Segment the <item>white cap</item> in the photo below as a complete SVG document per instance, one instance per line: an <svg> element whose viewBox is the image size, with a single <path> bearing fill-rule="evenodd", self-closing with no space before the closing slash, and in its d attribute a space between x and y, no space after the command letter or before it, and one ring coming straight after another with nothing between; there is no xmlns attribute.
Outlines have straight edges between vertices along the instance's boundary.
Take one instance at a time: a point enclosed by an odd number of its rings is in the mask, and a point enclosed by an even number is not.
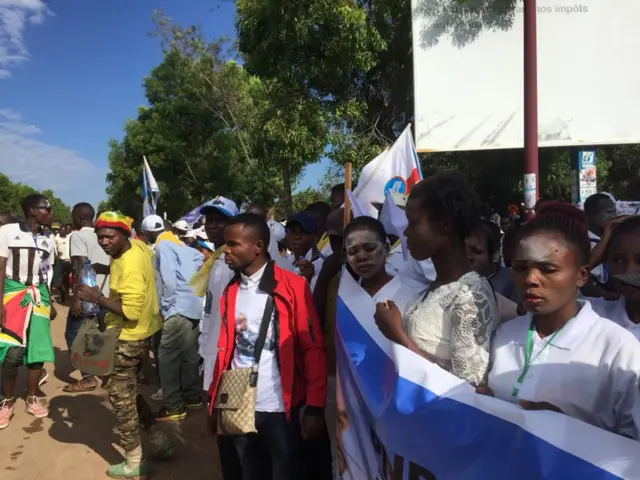
<svg viewBox="0 0 640 480"><path fill-rule="evenodd" d="M281 241L285 238L286 234L286 230L282 224L273 220L269 220L267 223L271 231L271 233L277 242Z"/></svg>
<svg viewBox="0 0 640 480"><path fill-rule="evenodd" d="M214 210L218 211L229 217L236 216L238 213L238 209L236 203L231 200L221 196L217 196L215 199L200 209L200 215L206 215Z"/></svg>
<svg viewBox="0 0 640 480"><path fill-rule="evenodd" d="M187 222L184 220L178 220L173 224L173 228L178 230L187 232L189 230L189 226Z"/></svg>
<svg viewBox="0 0 640 480"><path fill-rule="evenodd" d="M196 239L197 237L197 231L195 230L189 230L185 235L184 237L187 238L191 238Z"/></svg>
<svg viewBox="0 0 640 480"><path fill-rule="evenodd" d="M143 219L141 226L141 232L159 232L164 231L164 220L160 216L156 215L149 215Z"/></svg>

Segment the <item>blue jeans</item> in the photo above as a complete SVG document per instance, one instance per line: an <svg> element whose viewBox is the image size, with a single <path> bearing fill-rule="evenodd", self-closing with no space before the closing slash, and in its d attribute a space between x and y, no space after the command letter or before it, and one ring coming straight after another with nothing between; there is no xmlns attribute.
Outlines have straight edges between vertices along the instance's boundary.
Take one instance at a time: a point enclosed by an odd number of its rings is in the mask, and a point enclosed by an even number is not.
<svg viewBox="0 0 640 480"><path fill-rule="evenodd" d="M79 330L85 319L84 315L77 316L73 315L71 309L70 309L68 313L66 326L65 331L65 338L69 352L70 352L73 344L77 336ZM103 319L104 319L107 311L101 308L97 315ZM92 375L81 372L83 378L89 377Z"/></svg>

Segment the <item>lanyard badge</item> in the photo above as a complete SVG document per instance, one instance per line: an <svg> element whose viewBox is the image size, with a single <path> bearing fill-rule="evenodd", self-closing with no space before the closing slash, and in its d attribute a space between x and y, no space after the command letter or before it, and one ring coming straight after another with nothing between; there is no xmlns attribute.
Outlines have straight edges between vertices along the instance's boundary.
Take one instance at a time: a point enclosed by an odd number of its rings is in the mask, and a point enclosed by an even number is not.
<svg viewBox="0 0 640 480"><path fill-rule="evenodd" d="M521 373L520 374L512 391L512 396L517 397L520 389L522 386L523 382L530 367L535 361L549 345L564 326L555 332L551 336L532 360L531 358L533 343L533 334L535 327L533 319L532 320L528 332L526 341L524 365Z"/></svg>

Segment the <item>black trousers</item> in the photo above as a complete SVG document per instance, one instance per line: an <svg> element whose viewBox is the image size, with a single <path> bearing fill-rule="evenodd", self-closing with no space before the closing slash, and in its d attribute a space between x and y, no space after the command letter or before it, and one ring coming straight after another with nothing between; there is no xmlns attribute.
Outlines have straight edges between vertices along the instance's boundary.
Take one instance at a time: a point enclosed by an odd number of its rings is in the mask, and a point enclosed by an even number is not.
<svg viewBox="0 0 640 480"><path fill-rule="evenodd" d="M243 480L242 468L232 436L217 436L217 441L222 472L223 480Z"/></svg>
<svg viewBox="0 0 640 480"><path fill-rule="evenodd" d="M294 408L291 412L291 418L288 422L284 413L278 413L256 412L256 424L257 434L252 434L232 437L238 456L242 470L242 480L299 480L307 478L301 456L302 439L300 424L300 408Z"/></svg>
<svg viewBox="0 0 640 480"><path fill-rule="evenodd" d="M331 447L330 438L326 427L320 436L307 440L303 440L302 444L301 451L306 469L308 480L333 480Z"/></svg>

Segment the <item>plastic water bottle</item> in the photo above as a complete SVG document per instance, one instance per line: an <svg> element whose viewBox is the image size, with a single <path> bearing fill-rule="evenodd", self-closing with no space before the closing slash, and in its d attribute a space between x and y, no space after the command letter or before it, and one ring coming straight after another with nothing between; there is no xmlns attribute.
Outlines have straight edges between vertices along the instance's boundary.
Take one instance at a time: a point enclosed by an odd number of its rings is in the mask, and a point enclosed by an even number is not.
<svg viewBox="0 0 640 480"><path fill-rule="evenodd" d="M90 261L86 260L83 268L81 272L81 276L82 284L91 287L95 287L97 284L97 276L95 271L92 266ZM96 315L99 309L98 305L92 302L82 301L82 308L83 314L87 317L91 317Z"/></svg>

